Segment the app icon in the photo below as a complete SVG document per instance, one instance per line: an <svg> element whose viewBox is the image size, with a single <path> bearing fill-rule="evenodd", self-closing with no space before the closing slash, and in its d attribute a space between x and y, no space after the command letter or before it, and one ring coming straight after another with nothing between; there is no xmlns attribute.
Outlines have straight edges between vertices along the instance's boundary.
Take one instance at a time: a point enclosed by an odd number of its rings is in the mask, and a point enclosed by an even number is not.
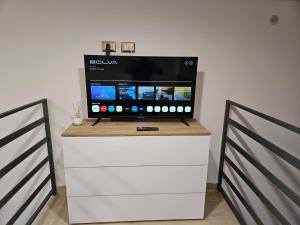
<svg viewBox="0 0 300 225"><path fill-rule="evenodd" d="M111 105L109 106L108 107L108 111L110 112L114 112L115 111L115 107Z"/></svg>
<svg viewBox="0 0 300 225"><path fill-rule="evenodd" d="M187 113L191 112L191 106L185 106L185 112L189 112Z"/></svg>
<svg viewBox="0 0 300 225"><path fill-rule="evenodd" d="M132 112L137 112L138 111L138 107L136 106L132 106L131 109Z"/></svg>
<svg viewBox="0 0 300 225"><path fill-rule="evenodd" d="M125 106L124 109L124 111L129 112L130 111L130 107L129 106Z"/></svg>
<svg viewBox="0 0 300 225"><path fill-rule="evenodd" d="M182 106L178 106L177 108L177 112L183 112L183 107Z"/></svg>
<svg viewBox="0 0 300 225"><path fill-rule="evenodd" d="M116 106L116 111L118 112L122 112L122 106Z"/></svg>
<svg viewBox="0 0 300 225"><path fill-rule="evenodd" d="M100 106L101 113L102 112L107 112L107 106Z"/></svg>
<svg viewBox="0 0 300 225"><path fill-rule="evenodd" d="M147 112L153 112L153 106L147 106Z"/></svg>
<svg viewBox="0 0 300 225"><path fill-rule="evenodd" d="M160 112L161 111L161 107L159 106L155 106L154 109L155 112Z"/></svg>
<svg viewBox="0 0 300 225"><path fill-rule="evenodd" d="M168 107L167 106L163 106L162 108L162 112L168 112Z"/></svg>
<svg viewBox="0 0 300 225"><path fill-rule="evenodd" d="M99 112L100 110L99 105L92 105L92 112Z"/></svg>
<svg viewBox="0 0 300 225"><path fill-rule="evenodd" d="M171 106L170 108L170 112L175 112L176 111L176 107L175 106Z"/></svg>
<svg viewBox="0 0 300 225"><path fill-rule="evenodd" d="M140 112L145 112L146 110L144 106L140 106L139 109Z"/></svg>

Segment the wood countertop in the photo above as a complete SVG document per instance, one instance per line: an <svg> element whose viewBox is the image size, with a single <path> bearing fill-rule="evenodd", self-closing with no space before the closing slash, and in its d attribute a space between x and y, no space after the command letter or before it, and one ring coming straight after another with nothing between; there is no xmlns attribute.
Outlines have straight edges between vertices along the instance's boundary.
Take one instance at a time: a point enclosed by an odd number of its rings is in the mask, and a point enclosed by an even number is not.
<svg viewBox="0 0 300 225"><path fill-rule="evenodd" d="M186 120L190 126L187 126L178 119L160 119L152 120L148 119L142 122L136 121L119 121L101 120L96 126L92 126L95 120L93 119L87 119L89 120L84 120L83 124L79 126L71 125L62 133L62 137L93 137L116 136L205 136L210 135L210 132L202 125L195 119ZM139 126L150 127L159 127L159 131L142 131L138 132L135 128Z"/></svg>

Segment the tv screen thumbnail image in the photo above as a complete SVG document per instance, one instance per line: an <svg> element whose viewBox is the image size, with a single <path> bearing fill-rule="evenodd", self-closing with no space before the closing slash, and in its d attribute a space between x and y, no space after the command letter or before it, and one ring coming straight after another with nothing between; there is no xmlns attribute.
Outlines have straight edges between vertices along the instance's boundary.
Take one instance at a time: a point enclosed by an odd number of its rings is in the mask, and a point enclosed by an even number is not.
<svg viewBox="0 0 300 225"><path fill-rule="evenodd" d="M174 88L172 87L158 87L160 86L156 87L156 100L166 100L170 101L174 99L173 98Z"/></svg>
<svg viewBox="0 0 300 225"><path fill-rule="evenodd" d="M94 100L115 100L116 98L115 90L115 86L109 86L95 85L91 85L91 99Z"/></svg>
<svg viewBox="0 0 300 225"><path fill-rule="evenodd" d="M175 87L174 92L174 100L181 101L187 101L191 100L191 87Z"/></svg>
<svg viewBox="0 0 300 225"><path fill-rule="evenodd" d="M120 86L118 87L119 93L119 99L122 100L136 100L136 87L134 86Z"/></svg>
<svg viewBox="0 0 300 225"><path fill-rule="evenodd" d="M154 100L154 86L138 86L138 99L141 100Z"/></svg>

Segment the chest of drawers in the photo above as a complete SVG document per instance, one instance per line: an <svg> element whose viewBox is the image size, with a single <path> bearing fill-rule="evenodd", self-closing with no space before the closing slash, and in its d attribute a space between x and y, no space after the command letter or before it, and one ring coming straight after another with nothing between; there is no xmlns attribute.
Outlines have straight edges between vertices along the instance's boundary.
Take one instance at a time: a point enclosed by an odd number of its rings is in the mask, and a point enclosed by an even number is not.
<svg viewBox="0 0 300 225"><path fill-rule="evenodd" d="M202 219L204 215L204 208L210 135L208 131L196 121L190 121L190 128L179 122L155 123L161 130L157 132L136 132L136 126L134 122L123 123L103 122L92 128L91 123L87 121L80 127L70 126L63 134L63 148L69 218L69 223L82 223L128 221L183 219Z"/></svg>

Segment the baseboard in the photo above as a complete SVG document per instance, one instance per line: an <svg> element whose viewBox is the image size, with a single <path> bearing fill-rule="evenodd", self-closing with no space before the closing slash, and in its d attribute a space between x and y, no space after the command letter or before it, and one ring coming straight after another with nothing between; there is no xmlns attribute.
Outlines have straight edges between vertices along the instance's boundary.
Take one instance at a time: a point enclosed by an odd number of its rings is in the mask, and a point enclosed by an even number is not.
<svg viewBox="0 0 300 225"><path fill-rule="evenodd" d="M207 183L206 190L209 191L217 191L217 183Z"/></svg>

